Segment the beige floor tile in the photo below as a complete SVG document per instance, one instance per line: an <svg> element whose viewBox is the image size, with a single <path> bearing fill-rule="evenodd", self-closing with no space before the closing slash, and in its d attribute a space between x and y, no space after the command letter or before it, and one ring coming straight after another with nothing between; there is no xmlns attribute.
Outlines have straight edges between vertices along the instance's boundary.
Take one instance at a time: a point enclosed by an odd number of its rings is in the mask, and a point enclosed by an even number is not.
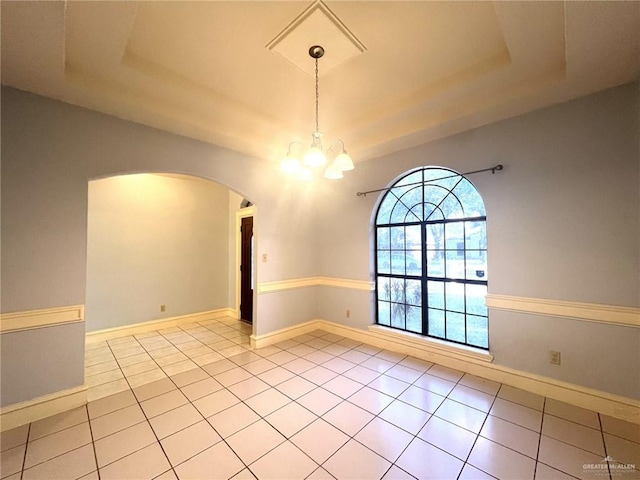
<svg viewBox="0 0 640 480"><path fill-rule="evenodd" d="M340 357L332 357L331 359L321 364L323 365L321 366L332 371L339 374L342 374L346 372L356 366L356 364L345 359Z"/></svg>
<svg viewBox="0 0 640 480"><path fill-rule="evenodd" d="M222 479L230 478L245 468L244 464L240 460L225 442L220 442L195 456L176 467L175 470L179 478L184 479L205 479L209 478Z"/></svg>
<svg viewBox="0 0 640 480"><path fill-rule="evenodd" d="M239 399L226 389L223 389L198 399L193 402L194 406L199 410L202 415L206 418L216 414L240 402Z"/></svg>
<svg viewBox="0 0 640 480"><path fill-rule="evenodd" d="M175 390L162 394L145 401L141 402L141 406L145 413L147 418L151 418L188 403L188 399L184 396L180 390Z"/></svg>
<svg viewBox="0 0 640 480"><path fill-rule="evenodd" d="M26 443L29 432L29 423L16 428L9 430L0 433L0 448L2 451L17 447Z"/></svg>
<svg viewBox="0 0 640 480"><path fill-rule="evenodd" d="M289 398L274 388L271 388L244 401L249 407L261 416L264 417L291 402Z"/></svg>
<svg viewBox="0 0 640 480"><path fill-rule="evenodd" d="M305 479L307 480L334 480L334 477L321 467L319 467L310 475Z"/></svg>
<svg viewBox="0 0 640 480"><path fill-rule="evenodd" d="M223 389L224 387L214 379L207 375L207 378L185 386L180 389L189 400L194 401L205 396Z"/></svg>
<svg viewBox="0 0 640 480"><path fill-rule="evenodd" d="M340 357L345 359L355 364L361 364L367 360L368 360L372 357L365 353L355 350L350 350L340 355Z"/></svg>
<svg viewBox="0 0 640 480"><path fill-rule="evenodd" d="M131 366L140 363L148 362L153 360L147 352L119 359L117 362L122 368Z"/></svg>
<svg viewBox="0 0 640 480"><path fill-rule="evenodd" d="M461 385L475 389L495 397L500 389L502 384L489 380L469 374L465 374L458 383Z"/></svg>
<svg viewBox="0 0 640 480"><path fill-rule="evenodd" d="M418 433L418 437L433 445L462 460L466 460L470 452L477 437L477 435L465 429L434 416L427 423L422 430Z"/></svg>
<svg viewBox="0 0 640 480"><path fill-rule="evenodd" d="M377 357L370 356L370 357L359 364L364 367L368 368L382 374L387 371L395 365L393 362L390 362ZM340 357L346 358L347 353ZM362 354L363 352L359 352ZM349 360L349 358L346 359Z"/></svg>
<svg viewBox="0 0 640 480"><path fill-rule="evenodd" d="M410 434L394 425L380 418L375 418L362 429L354 438L359 442L366 446L391 462L395 462L414 437Z"/></svg>
<svg viewBox="0 0 640 480"><path fill-rule="evenodd" d="M348 398L363 388L362 384L341 375L323 384L323 388L340 397L344 399Z"/></svg>
<svg viewBox="0 0 640 480"><path fill-rule="evenodd" d="M155 349L149 351L149 355L156 360L162 357L175 354L180 354L181 352L174 346L167 342L167 346L161 348Z"/></svg>
<svg viewBox="0 0 640 480"><path fill-rule="evenodd" d="M265 419L267 421L281 433L288 438L292 436L315 420L317 416L295 402L292 402L268 415Z"/></svg>
<svg viewBox="0 0 640 480"><path fill-rule="evenodd" d="M254 375L258 375L262 373L277 367L277 364L272 362L267 359L258 356L259 359L243 365L243 368L248 371Z"/></svg>
<svg viewBox="0 0 640 480"><path fill-rule="evenodd" d="M320 387L319 387L297 399L297 402L315 414L321 416L335 406L344 401L340 397Z"/></svg>
<svg viewBox="0 0 640 480"><path fill-rule="evenodd" d="M310 361L303 358L297 358L290 362L283 364L282 367L298 375L299 375L315 367L317 365Z"/></svg>
<svg viewBox="0 0 640 480"><path fill-rule="evenodd" d="M0 454L0 476L3 478L21 471L25 457L25 451L26 445L24 444L19 446L4 450Z"/></svg>
<svg viewBox="0 0 640 480"><path fill-rule="evenodd" d="M50 459L85 445L92 441L90 432L89 423L87 422L77 425L28 443L28 447L25 462L25 468L29 468Z"/></svg>
<svg viewBox="0 0 640 480"><path fill-rule="evenodd" d="M365 343L361 343L354 348L357 350L366 353L370 355L375 355L380 352L382 351L382 349Z"/></svg>
<svg viewBox="0 0 640 480"><path fill-rule="evenodd" d="M141 354L146 352L142 346L139 345L135 346L119 348L111 347L114 355L118 360L129 356Z"/></svg>
<svg viewBox="0 0 640 480"><path fill-rule="evenodd" d="M296 375L291 372L279 366L274 368L257 375L260 379L272 386L276 386L294 377Z"/></svg>
<svg viewBox="0 0 640 480"><path fill-rule="evenodd" d="M237 345L230 347L219 350L216 352L218 353L225 357L230 357L238 355L249 351L248 349L238 345Z"/></svg>
<svg viewBox="0 0 640 480"><path fill-rule="evenodd" d="M227 359L222 359L202 367L209 375L214 376L232 369L237 368L237 365Z"/></svg>
<svg viewBox="0 0 640 480"><path fill-rule="evenodd" d="M544 412L577 423L596 429L600 430L600 424L597 412L588 410L552 399L546 399Z"/></svg>
<svg viewBox="0 0 640 480"><path fill-rule="evenodd" d="M181 388L187 385L206 379L210 378L209 374L201 368L195 368L177 374L172 376L171 375L171 379L177 386Z"/></svg>
<svg viewBox="0 0 640 480"><path fill-rule="evenodd" d="M91 420L92 433L94 440L97 440L147 420L139 405L137 403L127 407Z"/></svg>
<svg viewBox="0 0 640 480"><path fill-rule="evenodd" d="M395 399L383 393L365 386L349 398L348 401L358 406L375 415L379 414L386 407Z"/></svg>
<svg viewBox="0 0 640 480"><path fill-rule="evenodd" d="M604 434L604 438L606 446L607 454L615 460L616 462L624 464L631 464L635 465L636 470L640 470L640 444L618 437L608 434Z"/></svg>
<svg viewBox="0 0 640 480"><path fill-rule="evenodd" d="M414 385L437 394L444 396L446 396L452 391L456 384L447 380L435 376L429 375L429 371L414 382Z"/></svg>
<svg viewBox="0 0 640 480"><path fill-rule="evenodd" d="M54 458L24 471L23 480L57 480L65 478L79 478L87 475L97 470L93 446L91 445L86 445Z"/></svg>
<svg viewBox="0 0 640 480"><path fill-rule="evenodd" d="M323 416L323 419L344 432L349 436L353 436L374 418L374 415L347 401L344 401L338 405Z"/></svg>
<svg viewBox="0 0 640 480"><path fill-rule="evenodd" d="M391 464L387 460L368 449L354 439L350 440L327 461L322 465L330 474L337 478L354 479L374 479L381 478L389 468Z"/></svg>
<svg viewBox="0 0 640 480"><path fill-rule="evenodd" d="M205 366L225 358L217 352L212 352L192 358L192 361L196 364L201 367Z"/></svg>
<svg viewBox="0 0 640 480"><path fill-rule="evenodd" d="M599 455L604 458L605 452L603 438L601 431L589 428L585 426L551 415L545 414L543 418L542 434L570 444Z"/></svg>
<svg viewBox="0 0 640 480"><path fill-rule="evenodd" d="M433 363L413 357L407 355L403 360L399 362L399 365L405 366L411 368L420 372L421 373L425 372L434 365Z"/></svg>
<svg viewBox="0 0 640 480"><path fill-rule="evenodd" d="M498 397L536 410L542 411L544 407L545 398L542 396L506 385L502 385L498 393Z"/></svg>
<svg viewBox="0 0 640 480"><path fill-rule="evenodd" d="M388 350L383 350L375 355L378 357L389 361L390 361L394 363L398 363L408 356L404 354Z"/></svg>
<svg viewBox="0 0 640 480"><path fill-rule="evenodd" d="M638 443L640 443L640 424L636 424L628 422L615 418L606 415L600 414L601 424L602 422L602 428L604 432Z"/></svg>
<svg viewBox="0 0 640 480"><path fill-rule="evenodd" d="M254 376L235 384L228 387L229 390L241 400L245 400L266 390L271 388L269 385L258 378Z"/></svg>
<svg viewBox="0 0 640 480"><path fill-rule="evenodd" d="M296 399L316 388L316 385L300 377L296 376L282 383L278 384L275 388L276 388L291 399Z"/></svg>
<svg viewBox="0 0 640 480"><path fill-rule="evenodd" d="M327 382L339 375L333 371L323 367L324 366L314 366L314 367L306 371L299 376L317 385L321 385Z"/></svg>
<svg viewBox="0 0 640 480"><path fill-rule="evenodd" d="M181 373L194 369L199 368L199 366L191 360L187 358L187 360L182 361L163 366L162 369L168 376L174 376Z"/></svg>
<svg viewBox="0 0 640 480"><path fill-rule="evenodd" d="M324 351L317 350L304 356L304 359L318 365L326 363L335 358L334 356Z"/></svg>
<svg viewBox="0 0 640 480"><path fill-rule="evenodd" d="M170 469L170 465L159 444L154 443L146 447L107 466L99 470L101 480L141 479L150 479L154 478Z"/></svg>
<svg viewBox="0 0 640 480"><path fill-rule="evenodd" d="M271 346L264 347L254 350L254 354L255 353L262 357L269 357L269 356L279 352L282 351L282 350L274 345L269 345Z"/></svg>
<svg viewBox="0 0 640 480"><path fill-rule="evenodd" d="M32 423L29 434L29 441L32 441L65 429L88 421L88 416L86 408L83 406L78 408L57 414Z"/></svg>
<svg viewBox="0 0 640 480"><path fill-rule="evenodd" d="M167 374L163 370L159 368L154 368L154 369L134 375L127 377L127 380L132 389L150 383L166 378L167 378Z"/></svg>
<svg viewBox="0 0 640 480"><path fill-rule="evenodd" d="M319 464L322 464L326 460L349 440L349 437L339 430L322 419L317 419L290 438L290 441L303 451L307 455ZM322 438L322 442L317 440Z"/></svg>
<svg viewBox="0 0 640 480"><path fill-rule="evenodd" d="M382 478L382 480L415 480L415 477L406 472L395 465L392 465Z"/></svg>
<svg viewBox="0 0 640 480"><path fill-rule="evenodd" d="M289 479L299 479L306 478L319 466L289 441L285 441L273 450L259 459L250 466L252 471L258 479L270 480Z"/></svg>
<svg viewBox="0 0 640 480"><path fill-rule="evenodd" d="M464 374L463 372L439 365L435 365L427 371L428 374L447 380L451 382L457 382L461 379Z"/></svg>
<svg viewBox="0 0 640 480"><path fill-rule="evenodd" d="M259 420L228 438L226 440L229 445L245 464L249 465L268 452L272 450L285 441L285 438L267 422L263 420Z"/></svg>
<svg viewBox="0 0 640 480"><path fill-rule="evenodd" d="M603 459L603 457L567 444L543 435L541 437L538 457L538 461L575 477L580 478L589 478L583 467L584 464L599 464ZM592 474L591 478L594 478Z"/></svg>
<svg viewBox="0 0 640 480"><path fill-rule="evenodd" d="M155 361L151 360L141 362L137 363L127 366L121 368L125 376L128 377L141 373L159 368Z"/></svg>
<svg viewBox="0 0 640 480"><path fill-rule="evenodd" d="M93 387L111 382L125 378L121 370L117 369L118 370L111 370L86 377L85 381L88 387Z"/></svg>
<svg viewBox="0 0 640 480"><path fill-rule="evenodd" d="M136 399L131 390L126 390L94 401L90 401L87 406L88 408L89 417L93 419L137 403Z"/></svg>
<svg viewBox="0 0 640 480"><path fill-rule="evenodd" d="M150 423L158 439L162 439L174 433L198 422L204 419L192 404L189 403L159 415L149 420Z"/></svg>
<svg viewBox="0 0 640 480"><path fill-rule="evenodd" d="M337 356L341 355L349 351L349 348L333 343L329 345L322 348L321 350L332 355Z"/></svg>
<svg viewBox="0 0 640 480"><path fill-rule="evenodd" d="M167 377L133 388L133 391L138 401L141 402L171 391L176 389L176 385Z"/></svg>
<svg viewBox="0 0 640 480"><path fill-rule="evenodd" d="M182 463L214 445L222 440L220 436L215 431L207 421L202 421L177 432L172 435L161 440L163 448L172 465L176 466Z"/></svg>
<svg viewBox="0 0 640 480"><path fill-rule="evenodd" d="M316 349L322 349L332 344L332 342L325 340L327 339L321 338L316 338L314 339L306 342L305 344Z"/></svg>
<svg viewBox="0 0 640 480"><path fill-rule="evenodd" d="M479 433L487 414L483 412L459 403L446 399L436 411L434 415L442 419L446 420L470 431L474 433Z"/></svg>
<svg viewBox="0 0 640 480"><path fill-rule="evenodd" d="M491 410L490 414L524 427L539 432L541 431L542 419L542 414L541 412L497 397Z"/></svg>
<svg viewBox="0 0 640 480"><path fill-rule="evenodd" d="M408 404L430 413L434 413L435 411L445 399L445 397L437 394L412 385L399 396L398 400L402 401Z"/></svg>
<svg viewBox="0 0 640 480"><path fill-rule="evenodd" d="M373 370L367 368L360 365L355 365L354 367L344 372L343 376L344 376L364 385L369 383L379 377L381 374Z"/></svg>
<svg viewBox="0 0 640 480"><path fill-rule="evenodd" d="M90 366L85 366L85 376L90 376L121 368L115 360L111 360L106 362L100 363Z"/></svg>
<svg viewBox="0 0 640 480"><path fill-rule="evenodd" d="M241 430L259 420L259 416L243 403L238 403L212 416L207 419L221 437L226 438Z"/></svg>
<svg viewBox="0 0 640 480"><path fill-rule="evenodd" d="M542 463L538 462L536 465L535 480L573 480L576 478L546 465Z"/></svg>
<svg viewBox="0 0 640 480"><path fill-rule="evenodd" d="M89 366L93 366L102 363L108 362L115 361L115 358L113 354L109 352L102 355L89 355L85 357L85 367Z"/></svg>
<svg viewBox="0 0 640 480"><path fill-rule="evenodd" d="M177 352L166 355L154 358L156 362L160 367L164 367L172 364L188 360L188 358L183 352Z"/></svg>
<svg viewBox="0 0 640 480"><path fill-rule="evenodd" d="M525 456L496 443L479 436L468 459L468 463L498 478L534 479L535 460Z"/></svg>
<svg viewBox="0 0 640 480"><path fill-rule="evenodd" d="M463 462L422 440L416 437L402 454L396 463L399 467L420 479L440 479L457 478L463 466Z"/></svg>
<svg viewBox="0 0 640 480"><path fill-rule="evenodd" d="M95 449L98 465L101 468L126 456L156 442L156 438L151 428L147 422L143 422L103 438L95 442Z"/></svg>
<svg viewBox="0 0 640 480"><path fill-rule="evenodd" d="M398 364L393 367L384 374L407 383L412 383L419 378L423 373L403 365Z"/></svg>
<svg viewBox="0 0 640 480"><path fill-rule="evenodd" d="M493 477L486 473L478 469L467 463L463 468L457 480L494 480L495 477Z"/></svg>
<svg viewBox="0 0 640 480"><path fill-rule="evenodd" d="M379 417L412 434L415 435L420 431L430 417L431 415L423 410L417 408L400 401L395 400L379 414Z"/></svg>
<svg viewBox="0 0 640 480"><path fill-rule="evenodd" d="M489 415L480 433L484 437L502 445L517 451L534 459L537 457L540 435L539 433L533 431L491 415Z"/></svg>
<svg viewBox="0 0 640 480"><path fill-rule="evenodd" d="M253 377L253 375L240 367L237 367L214 376L215 379L224 386L227 387L233 385L242 381Z"/></svg>
<svg viewBox="0 0 640 480"><path fill-rule="evenodd" d="M261 356L255 353L251 352L244 352L234 356L230 357L229 356L229 360L236 364L236 365L243 366L249 363L263 359Z"/></svg>
<svg viewBox="0 0 640 480"><path fill-rule="evenodd" d="M267 357L270 361L279 365L283 365L284 364L292 361L300 357L298 357L286 351L282 350L282 351L278 352Z"/></svg>
<svg viewBox="0 0 640 480"><path fill-rule="evenodd" d="M463 385L457 384L447 397L458 402L485 412L489 412L496 396L487 394L478 390Z"/></svg>

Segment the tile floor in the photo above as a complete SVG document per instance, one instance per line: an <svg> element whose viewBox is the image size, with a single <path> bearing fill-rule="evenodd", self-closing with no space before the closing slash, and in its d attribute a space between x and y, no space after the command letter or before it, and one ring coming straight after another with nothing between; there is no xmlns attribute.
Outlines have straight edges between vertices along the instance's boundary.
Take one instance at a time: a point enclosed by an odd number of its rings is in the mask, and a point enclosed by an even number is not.
<svg viewBox="0 0 640 480"><path fill-rule="evenodd" d="M235 319L220 319L87 345L86 380L90 388L88 405L1 434L0 478L9 480L30 479L254 479L489 479L639 479L640 459L640 426L632 424L423 361L319 331L253 351L249 344L249 328Z"/></svg>

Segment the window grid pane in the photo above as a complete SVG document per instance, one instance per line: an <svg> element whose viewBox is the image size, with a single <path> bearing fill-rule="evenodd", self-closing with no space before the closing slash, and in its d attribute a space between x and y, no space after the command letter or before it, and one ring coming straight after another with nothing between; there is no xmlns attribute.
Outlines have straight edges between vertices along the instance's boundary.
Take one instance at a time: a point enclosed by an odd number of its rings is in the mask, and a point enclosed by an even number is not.
<svg viewBox="0 0 640 480"><path fill-rule="evenodd" d="M479 194L471 182L451 170L427 167L409 174L401 179L388 191L380 204L376 218L376 273L377 323L399 329L488 350L488 313L484 302L488 283L487 266L486 221L484 205Z"/></svg>

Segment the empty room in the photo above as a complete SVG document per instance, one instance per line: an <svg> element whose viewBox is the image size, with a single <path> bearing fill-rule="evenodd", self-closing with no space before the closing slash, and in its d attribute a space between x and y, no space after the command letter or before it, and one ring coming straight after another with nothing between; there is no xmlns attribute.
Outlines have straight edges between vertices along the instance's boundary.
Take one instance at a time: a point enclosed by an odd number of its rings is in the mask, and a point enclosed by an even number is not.
<svg viewBox="0 0 640 480"><path fill-rule="evenodd" d="M0 478L4 480L54 479L244 479L627 480L640 478L640 1L455 2L451 1L1 1Z"/></svg>

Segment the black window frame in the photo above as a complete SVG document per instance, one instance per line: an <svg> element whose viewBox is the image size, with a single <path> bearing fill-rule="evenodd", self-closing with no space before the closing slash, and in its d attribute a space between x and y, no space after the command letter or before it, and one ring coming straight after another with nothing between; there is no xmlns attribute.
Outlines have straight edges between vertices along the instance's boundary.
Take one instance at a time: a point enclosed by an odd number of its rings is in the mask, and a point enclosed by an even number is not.
<svg viewBox="0 0 640 480"><path fill-rule="evenodd" d="M468 309L467 286L478 285L488 289L487 269L486 214L481 196L476 187L463 175L449 168L428 166L412 170L400 177L385 192L379 202L374 219L375 317L376 324L456 344L489 350L488 313L485 305L483 315ZM453 192L462 181L467 181L474 189L482 208L476 215L464 215L449 219L441 207L450 194L465 213L464 202ZM430 282L442 283L442 291L446 293L450 289L461 288L464 293L462 310L447 309L447 295L443 293L443 306L439 308L429 304L429 285L436 285ZM448 318L464 318L464 340L447 337ZM484 336L487 342L469 341L469 318L485 323ZM442 225L442 248L429 248L427 231L431 225ZM449 262L447 254L452 252L463 257L463 271L461 277L447 271ZM442 335L433 334L429 329L430 312L442 312L444 331ZM452 248L447 248L447 239L444 234L448 225L452 226L461 225L462 236ZM477 278L468 278L468 260L472 252L484 261L485 269L474 270ZM448 190L437 205L425 201L425 189L431 187ZM467 225L476 226L482 233L476 249L467 244ZM418 203L407 205L401 199L416 187L421 189L421 206L417 211ZM429 260L429 252L437 252L433 255L442 254L442 276L430 275L430 268L437 262ZM395 204L388 213L387 223L380 223L381 210L389 194L395 197ZM407 326L409 313L417 306L421 309L420 329ZM414 233L417 226L420 230L420 246L419 250L412 244L407 247L407 233ZM392 220L398 202L406 212L404 221L400 222ZM407 268L407 258L416 258L415 251L420 252L420 268ZM393 310L404 316L404 328L393 325ZM421 171L421 182L402 183L406 178ZM384 303L388 305L388 323L381 322L381 307ZM399 258L403 258L402 273L394 272ZM394 248L394 231L397 242L400 238L405 248ZM433 175L439 170L443 176L425 179L426 171ZM434 207L425 219L426 208ZM383 265L379 265L381 256L386 257ZM430 219L435 214L439 214L442 218ZM394 190L405 191L399 195L394 194ZM381 236L386 244L381 248ZM421 302L416 306L418 294ZM418 218L419 209L423 213ZM407 217L414 217L408 222ZM416 281L421 286L418 290ZM448 187L447 182L454 186Z"/></svg>

